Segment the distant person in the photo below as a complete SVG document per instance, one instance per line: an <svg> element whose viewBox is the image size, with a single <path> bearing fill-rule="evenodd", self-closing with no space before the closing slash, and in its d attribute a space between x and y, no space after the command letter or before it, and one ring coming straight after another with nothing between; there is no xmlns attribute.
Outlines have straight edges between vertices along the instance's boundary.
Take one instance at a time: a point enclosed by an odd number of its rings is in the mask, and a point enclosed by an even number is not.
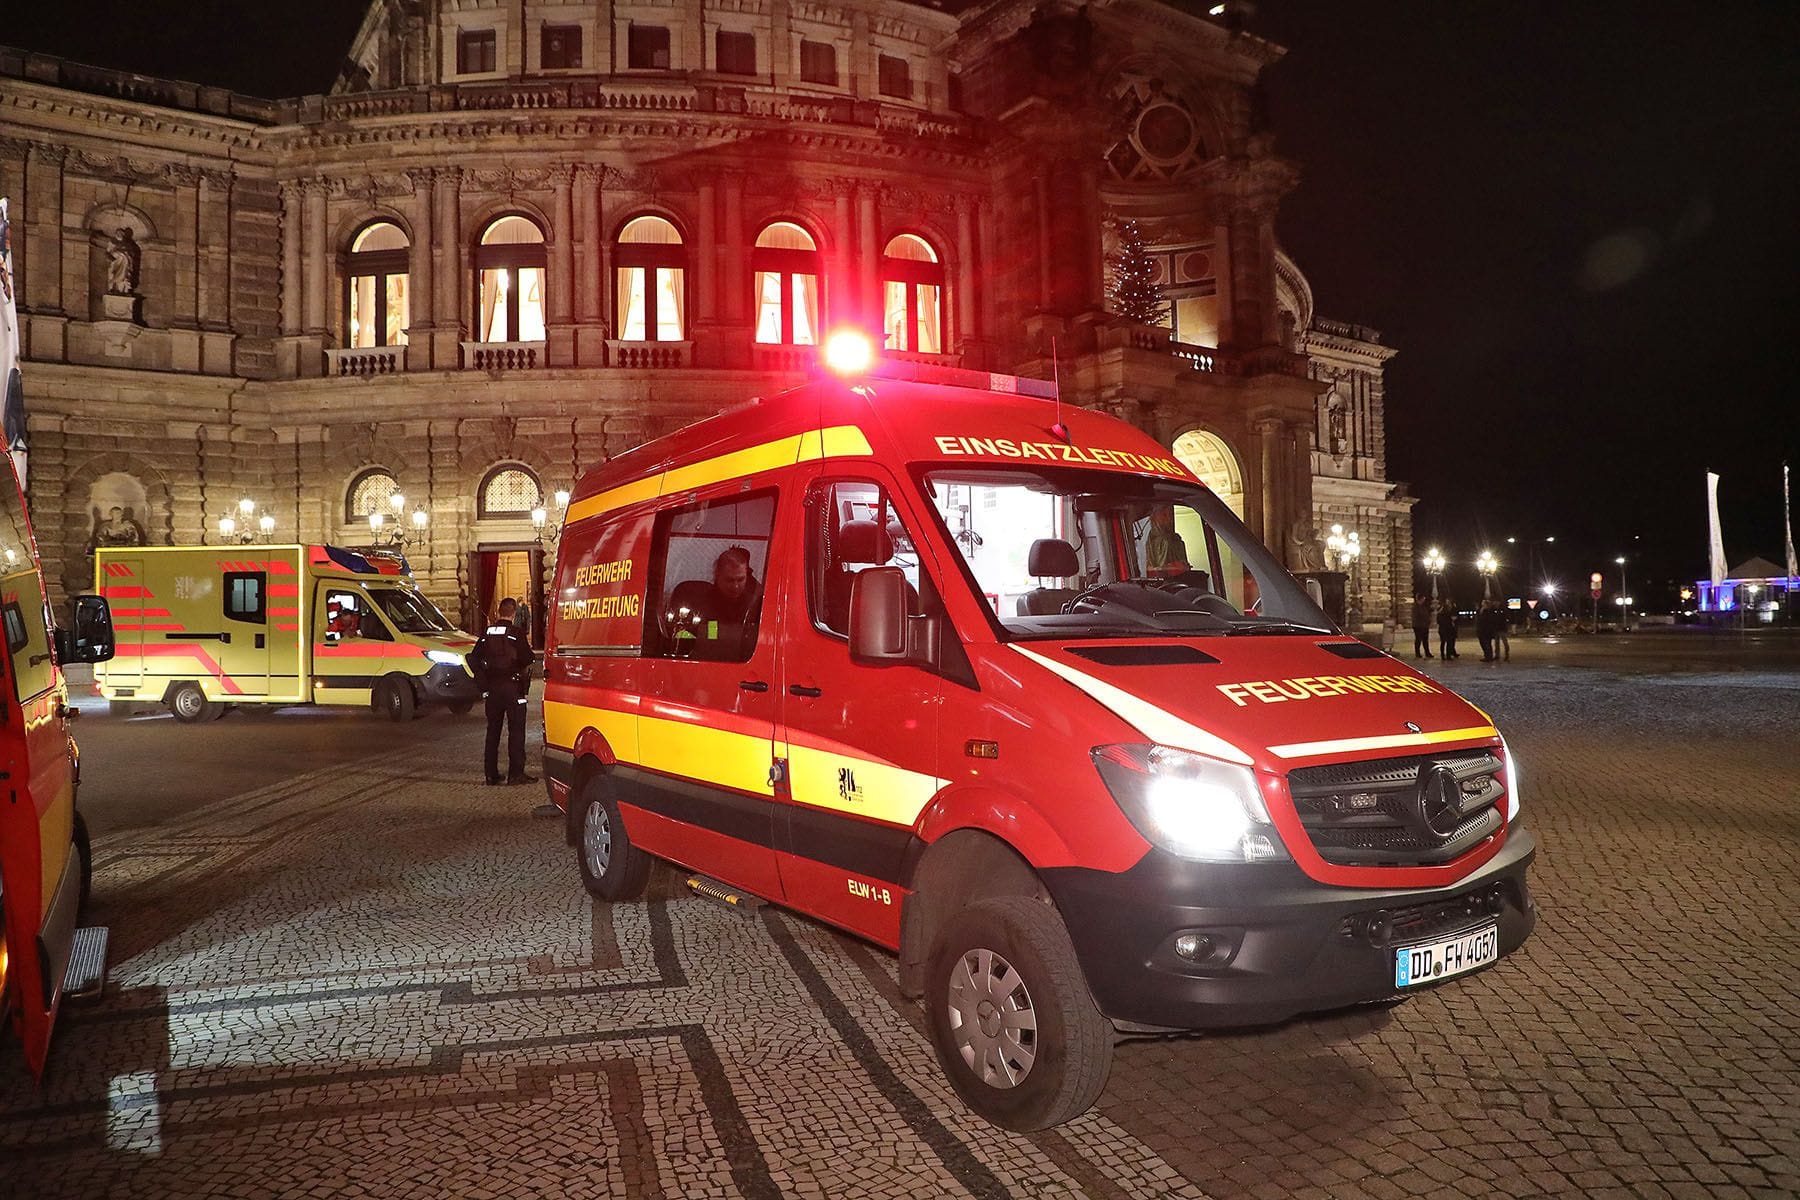
<svg viewBox="0 0 1800 1200"><path fill-rule="evenodd" d="M1445 660L1460 658L1456 648L1456 631L1457 612L1454 601L1447 597L1440 603L1437 614L1437 620L1439 636L1439 653L1441 658Z"/></svg>
<svg viewBox="0 0 1800 1200"><path fill-rule="evenodd" d="M1498 611L1493 600L1483 600L1476 613L1475 627L1477 638L1482 650L1482 661L1487 664L1496 661L1495 642Z"/></svg>
<svg viewBox="0 0 1800 1200"><path fill-rule="evenodd" d="M508 770L503 782L510 784L530 783L536 778L525 771L525 730L529 674L535 654L514 623L518 603L506 597L497 609L495 622L489 625L468 655L468 664L484 697L487 722L484 763L486 783L493 786L502 783L497 761L501 727L506 724L508 736Z"/></svg>
<svg viewBox="0 0 1800 1200"><path fill-rule="evenodd" d="M526 601L518 601L513 620L514 627L518 630L520 637L530 644L532 640L532 622L531 611Z"/></svg>
<svg viewBox="0 0 1800 1200"><path fill-rule="evenodd" d="M1189 562L1185 544L1175 528L1172 505L1160 504L1151 510L1150 525L1144 546L1146 574L1174 578L1188 572Z"/></svg>
<svg viewBox="0 0 1800 1200"><path fill-rule="evenodd" d="M1509 638L1510 614L1502 604L1496 602L1495 610L1497 615L1494 632L1496 647L1496 659L1510 661L1510 643Z"/></svg>
<svg viewBox="0 0 1800 1200"><path fill-rule="evenodd" d="M1413 606L1412 625L1415 636L1414 658L1432 659L1430 639L1433 611L1432 601L1427 597L1419 596Z"/></svg>

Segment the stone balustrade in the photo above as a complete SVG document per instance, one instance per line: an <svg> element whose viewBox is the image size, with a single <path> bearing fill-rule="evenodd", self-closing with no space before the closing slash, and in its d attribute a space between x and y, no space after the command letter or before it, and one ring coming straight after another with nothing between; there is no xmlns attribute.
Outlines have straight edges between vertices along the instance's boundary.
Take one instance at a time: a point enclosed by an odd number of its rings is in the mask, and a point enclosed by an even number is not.
<svg viewBox="0 0 1800 1200"><path fill-rule="evenodd" d="M497 372L536 369L546 364L546 343L542 341L527 342L461 342L462 360L465 369Z"/></svg>
<svg viewBox="0 0 1800 1200"><path fill-rule="evenodd" d="M393 346L339 349L333 348L325 350L328 374L335 377L371 377L395 374L406 371L406 348L403 344Z"/></svg>

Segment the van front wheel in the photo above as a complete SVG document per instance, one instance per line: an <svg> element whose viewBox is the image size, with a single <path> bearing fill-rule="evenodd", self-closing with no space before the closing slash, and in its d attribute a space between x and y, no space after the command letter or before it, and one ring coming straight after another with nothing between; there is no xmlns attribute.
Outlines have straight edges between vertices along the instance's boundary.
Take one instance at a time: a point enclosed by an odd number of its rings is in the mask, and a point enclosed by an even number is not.
<svg viewBox="0 0 1800 1200"><path fill-rule="evenodd" d="M377 709L398 724L412 719L416 709L416 699L410 682L404 676L388 676L377 685L375 700Z"/></svg>
<svg viewBox="0 0 1800 1200"><path fill-rule="evenodd" d="M956 1092L972 1110L996 1125L1015 1132L1031 1132L1061 1124L1088 1110L1104 1090L1113 1053L1113 1030L1091 997L1062 919L1052 906L1026 896L990 898L962 910L948 921L929 958L925 996L934 1049Z"/></svg>
<svg viewBox="0 0 1800 1200"><path fill-rule="evenodd" d="M196 723L212 715L213 706L197 683L185 682L176 685L169 694L167 702L171 712L179 722L191 724Z"/></svg>
<svg viewBox="0 0 1800 1200"><path fill-rule="evenodd" d="M604 782L597 777L587 780L580 793L578 858L583 884L589 893L609 901L628 901L640 898L646 889L651 865L651 857L631 843L615 803L605 794Z"/></svg>

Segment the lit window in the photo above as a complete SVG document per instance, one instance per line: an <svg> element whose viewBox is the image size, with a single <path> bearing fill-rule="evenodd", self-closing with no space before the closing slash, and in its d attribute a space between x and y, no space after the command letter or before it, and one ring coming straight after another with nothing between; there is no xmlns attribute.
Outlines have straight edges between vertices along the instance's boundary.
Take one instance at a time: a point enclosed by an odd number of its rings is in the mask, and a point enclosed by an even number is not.
<svg viewBox="0 0 1800 1200"><path fill-rule="evenodd" d="M543 69L579 69L582 65L582 28L576 25L544 25L541 30L540 51L540 61Z"/></svg>
<svg viewBox="0 0 1800 1200"><path fill-rule="evenodd" d="M899 98L911 98L912 94L909 63L906 59L883 54L878 56L878 89L881 95Z"/></svg>
<svg viewBox="0 0 1800 1200"><path fill-rule="evenodd" d="M803 39L800 44L800 75L803 82L835 87L838 83L836 48L833 44L813 41Z"/></svg>
<svg viewBox="0 0 1800 1200"><path fill-rule="evenodd" d="M716 71L726 74L753 75L757 72L755 36L751 33L718 30L715 42Z"/></svg>
<svg viewBox="0 0 1800 1200"><path fill-rule="evenodd" d="M394 475L382 468L373 468L358 475L347 491L345 521L353 525L363 525L371 512L387 514L393 512L390 499L400 488Z"/></svg>
<svg viewBox="0 0 1800 1200"><path fill-rule="evenodd" d="M545 287L546 257L543 234L533 222L521 216L503 216L485 227L476 251L476 265L480 291L478 340L485 342L532 342L545 340Z"/></svg>
<svg viewBox="0 0 1800 1200"><path fill-rule="evenodd" d="M670 30L663 26L641 25L634 23L629 26L628 43L628 67L632 69L669 69L671 64L670 47Z"/></svg>
<svg viewBox="0 0 1800 1200"><path fill-rule="evenodd" d="M361 348L407 344L408 314L408 241L402 230L388 222L375 222L364 229L354 238L348 261L346 316L348 327L344 343Z"/></svg>
<svg viewBox="0 0 1800 1200"><path fill-rule="evenodd" d="M892 238L885 249L883 261L884 321L885 347L898 350L934 354L943 353L942 309L944 270L935 250L922 238L908 233Z"/></svg>
<svg viewBox="0 0 1800 1200"><path fill-rule="evenodd" d="M653 216L642 216L629 221L620 232L616 252L617 337L626 341L683 341L685 324L685 251L679 231L668 220Z"/></svg>
<svg viewBox="0 0 1800 1200"><path fill-rule="evenodd" d="M536 475L527 468L516 464L509 464L493 469L484 480L479 492L478 517L525 517L542 503L542 489Z"/></svg>
<svg viewBox="0 0 1800 1200"><path fill-rule="evenodd" d="M1170 308L1172 339L1186 344L1215 348L1218 344L1218 300L1215 294L1175 295Z"/></svg>
<svg viewBox="0 0 1800 1200"><path fill-rule="evenodd" d="M819 292L820 258L814 239L801 227L786 221L768 225L757 237L752 254L757 311L756 342L774 344L817 345L819 340Z"/></svg>
<svg viewBox="0 0 1800 1200"><path fill-rule="evenodd" d="M457 70L459 74L472 74L491 73L497 70L496 62L497 40L495 29L467 30L459 32L457 42Z"/></svg>

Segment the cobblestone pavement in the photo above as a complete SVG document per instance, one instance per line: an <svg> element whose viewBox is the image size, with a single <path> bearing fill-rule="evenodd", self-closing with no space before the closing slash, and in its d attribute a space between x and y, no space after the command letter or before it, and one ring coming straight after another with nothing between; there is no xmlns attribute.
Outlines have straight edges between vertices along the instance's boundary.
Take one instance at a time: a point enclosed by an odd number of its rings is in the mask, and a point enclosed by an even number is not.
<svg viewBox="0 0 1800 1200"><path fill-rule="evenodd" d="M968 1116L942 1081L913 1006L898 998L891 956L774 909L741 912L677 896L665 877L647 905L592 905L552 824L525 816L538 794L473 786L443 763L475 761L475 726L449 726L432 746L332 766L198 808L167 824L110 833L97 844L96 917L113 925L113 977L104 1002L69 1012L41 1095L24 1084L16 1053L0 1063L0 1194L27 1196L1158 1196L1272 1197L1448 1195L1792 1196L1800 1193L1800 954L1799 675L1638 677L1521 663L1439 666L1440 676L1495 715L1523 763L1526 816L1544 845L1533 878L1543 913L1534 941L1495 968L1387 1009L1308 1019L1262 1033L1125 1042L1100 1106L1054 1133L1016 1138Z"/></svg>

